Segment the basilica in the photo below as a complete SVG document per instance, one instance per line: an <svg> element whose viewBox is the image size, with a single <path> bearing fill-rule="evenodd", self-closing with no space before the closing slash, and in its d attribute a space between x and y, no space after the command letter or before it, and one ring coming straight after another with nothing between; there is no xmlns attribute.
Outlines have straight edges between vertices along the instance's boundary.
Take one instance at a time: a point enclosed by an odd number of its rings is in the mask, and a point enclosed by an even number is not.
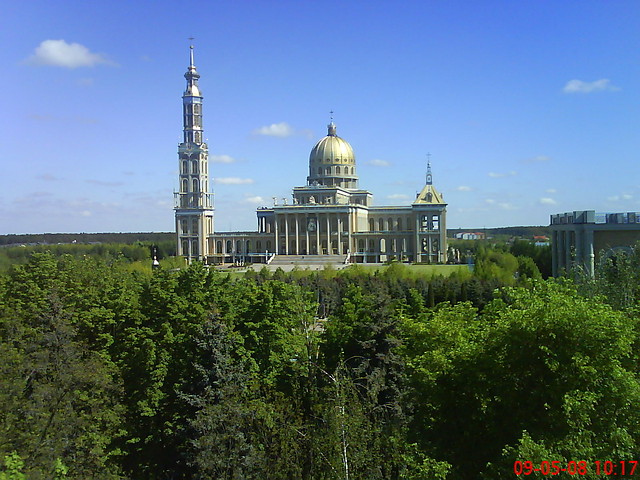
<svg viewBox="0 0 640 480"><path fill-rule="evenodd" d="M311 150L309 158L309 173L303 186L294 187L291 201L257 209L257 231L241 232L217 232L214 227L214 204L209 182L208 147L203 138L203 97L198 84L199 75L194 64L193 47L190 47L190 63L185 76L187 83L183 97L183 140L179 145L179 188L175 194L175 216L178 254L189 261L200 260L208 264L247 263L314 263L320 260L338 263L377 263L395 260L407 262L446 263L446 204L441 193L433 186L431 167L427 166L425 185L410 206L374 206L372 193L360 187L354 152L350 144L338 135L336 125L331 121L327 128L327 135L319 140Z"/></svg>

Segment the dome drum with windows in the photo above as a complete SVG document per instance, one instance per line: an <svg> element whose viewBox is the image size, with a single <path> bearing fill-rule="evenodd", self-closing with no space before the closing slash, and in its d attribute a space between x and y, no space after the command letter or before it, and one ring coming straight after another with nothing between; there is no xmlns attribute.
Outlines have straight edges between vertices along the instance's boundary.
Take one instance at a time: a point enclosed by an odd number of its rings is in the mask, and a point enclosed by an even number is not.
<svg viewBox="0 0 640 480"><path fill-rule="evenodd" d="M317 143L311 151L309 161L309 175L307 179L309 185L320 185L330 187L338 187L348 189L358 189L358 178L356 173L355 158L351 145L336 134L336 126L332 121L328 126L328 134Z"/></svg>

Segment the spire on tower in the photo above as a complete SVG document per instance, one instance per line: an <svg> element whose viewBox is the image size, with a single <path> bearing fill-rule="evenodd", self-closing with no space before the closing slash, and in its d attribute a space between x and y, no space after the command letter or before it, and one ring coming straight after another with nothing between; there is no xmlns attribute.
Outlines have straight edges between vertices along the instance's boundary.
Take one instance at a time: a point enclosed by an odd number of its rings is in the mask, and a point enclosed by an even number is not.
<svg viewBox="0 0 640 480"><path fill-rule="evenodd" d="M430 160L431 155L429 152L427 155L427 164L426 183L428 185L432 185L432 176Z"/></svg>
<svg viewBox="0 0 640 480"><path fill-rule="evenodd" d="M197 71L194 62L194 49L193 45L190 45L190 63L187 71L184 75L187 81L187 87L184 95L201 96L198 85L198 80L200 76ZM193 36L188 39L193 41Z"/></svg>

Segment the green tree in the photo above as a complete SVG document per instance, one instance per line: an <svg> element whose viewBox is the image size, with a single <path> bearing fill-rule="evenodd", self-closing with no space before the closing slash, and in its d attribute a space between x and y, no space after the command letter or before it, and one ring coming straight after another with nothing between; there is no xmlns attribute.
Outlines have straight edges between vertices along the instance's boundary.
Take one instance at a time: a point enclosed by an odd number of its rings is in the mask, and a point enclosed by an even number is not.
<svg viewBox="0 0 640 480"><path fill-rule="evenodd" d="M638 413L633 407L640 399L640 392L634 364L635 321L596 301L583 299L571 285L537 281L529 289L515 288L503 290L500 298L488 305L480 314L468 305L443 306L426 320L406 319L405 324L405 350L412 380L415 409L412 425L412 440L431 456L445 460L452 464L455 478L467 479L478 478L478 472L486 471L486 478L513 478L512 466L518 452L524 452L518 445L538 444L562 459L632 458L638 454Z"/></svg>

